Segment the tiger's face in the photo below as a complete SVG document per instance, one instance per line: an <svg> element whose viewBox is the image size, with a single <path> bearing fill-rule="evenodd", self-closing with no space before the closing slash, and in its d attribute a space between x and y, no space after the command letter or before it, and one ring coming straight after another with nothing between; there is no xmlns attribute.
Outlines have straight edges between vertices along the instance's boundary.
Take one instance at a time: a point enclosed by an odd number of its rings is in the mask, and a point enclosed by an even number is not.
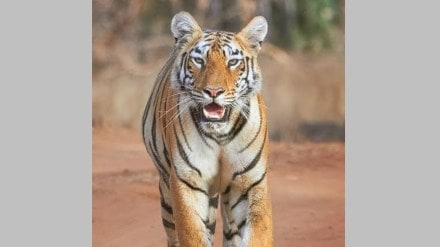
<svg viewBox="0 0 440 247"><path fill-rule="evenodd" d="M233 110L239 111L246 116L248 112L248 102L251 97L260 91L261 85L261 76L257 61L257 55L261 47L261 43L267 32L267 21L262 17L256 17L240 32L236 34L230 32L206 30L202 31L193 18L188 15L174 18L172 22L172 31L176 38L176 46L180 51L181 56L177 59L172 71L171 78L172 87L182 95L183 106L198 112L199 121L210 126L219 126L223 123L227 123L230 115Z"/></svg>

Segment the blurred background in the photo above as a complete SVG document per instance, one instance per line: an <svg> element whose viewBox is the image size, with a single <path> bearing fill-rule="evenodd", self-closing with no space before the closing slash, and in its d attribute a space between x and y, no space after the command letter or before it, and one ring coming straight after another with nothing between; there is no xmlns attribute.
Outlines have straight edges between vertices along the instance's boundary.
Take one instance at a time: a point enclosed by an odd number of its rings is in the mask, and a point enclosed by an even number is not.
<svg viewBox="0 0 440 247"><path fill-rule="evenodd" d="M344 40L344 12L345 0L174 0L93 0L93 77L92 81L93 103L93 127L119 127L140 130L142 113L155 79L172 48L174 41L170 29L171 18L175 13L184 10L192 14L202 28L209 28L237 32L256 15L264 15L269 22L269 32L259 57L259 62L263 76L263 92L267 107L271 140L298 142L345 141Z"/></svg>

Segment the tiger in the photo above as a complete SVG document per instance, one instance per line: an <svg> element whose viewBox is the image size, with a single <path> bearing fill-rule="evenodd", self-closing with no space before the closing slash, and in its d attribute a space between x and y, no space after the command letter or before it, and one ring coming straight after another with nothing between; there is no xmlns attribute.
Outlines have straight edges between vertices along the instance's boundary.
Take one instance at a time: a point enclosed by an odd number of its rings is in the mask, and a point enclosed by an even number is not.
<svg viewBox="0 0 440 247"><path fill-rule="evenodd" d="M208 29L201 29L199 25L189 13L182 11L173 16L171 23L171 31L175 39L175 44L165 64L158 74L145 108L142 121L142 129L144 144L159 173L159 189L162 221L167 237L167 246L213 246L217 209L220 201L223 226L223 246L273 246L273 234L272 211L267 184L268 131L264 100L261 93L262 76L256 59L268 30L266 18L257 15L238 33Z"/></svg>

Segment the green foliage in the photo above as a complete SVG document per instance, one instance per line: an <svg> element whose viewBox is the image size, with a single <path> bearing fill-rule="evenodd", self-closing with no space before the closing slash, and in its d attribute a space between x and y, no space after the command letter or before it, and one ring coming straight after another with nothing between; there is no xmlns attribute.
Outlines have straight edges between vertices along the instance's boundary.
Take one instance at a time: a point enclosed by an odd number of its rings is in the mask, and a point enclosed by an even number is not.
<svg viewBox="0 0 440 247"><path fill-rule="evenodd" d="M216 0L197 1L193 0L93 0L93 36L110 40L105 43L111 43L111 39L116 39L142 42L153 35L170 34L169 26L172 16L180 10L187 10L206 27L237 31L255 15L264 15L268 20L270 26L268 40L273 43L287 50L315 53L340 49L343 39L344 0L257 0L253 1L245 0L230 1ZM248 7L252 1L256 8Z"/></svg>
<svg viewBox="0 0 440 247"><path fill-rule="evenodd" d="M292 0L283 2L275 1L272 2L272 31L273 29L272 41L276 44L284 48L308 52L317 53L334 49L342 37L342 23L340 23L340 8L341 0Z"/></svg>

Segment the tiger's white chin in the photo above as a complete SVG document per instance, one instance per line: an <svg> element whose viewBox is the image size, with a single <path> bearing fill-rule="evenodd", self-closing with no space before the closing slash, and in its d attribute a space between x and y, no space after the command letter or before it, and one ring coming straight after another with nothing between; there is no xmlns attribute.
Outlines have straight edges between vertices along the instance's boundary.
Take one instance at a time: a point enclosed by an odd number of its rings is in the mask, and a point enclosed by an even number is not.
<svg viewBox="0 0 440 247"><path fill-rule="evenodd" d="M201 124L205 130L206 131L212 133L222 133L228 129L228 123L226 122L202 122Z"/></svg>

